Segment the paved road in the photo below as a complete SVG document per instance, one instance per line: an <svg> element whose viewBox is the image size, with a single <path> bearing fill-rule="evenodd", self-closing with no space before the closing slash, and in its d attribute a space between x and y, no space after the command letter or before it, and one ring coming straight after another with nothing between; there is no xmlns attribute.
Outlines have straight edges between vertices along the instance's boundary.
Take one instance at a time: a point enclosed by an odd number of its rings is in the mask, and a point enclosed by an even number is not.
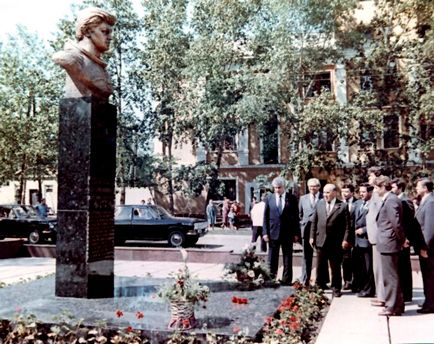
<svg viewBox="0 0 434 344"><path fill-rule="evenodd" d="M342 297L333 299L316 344L359 344L389 344L387 321L385 317L378 316L379 308L370 306L370 299L358 298L352 293L344 292ZM391 317L389 322L391 338L391 343L434 343L434 314L421 315L416 312L419 303L423 300L421 273L413 272L414 286L414 299L412 303L406 304L406 313L400 317ZM15 283L25 281L55 273L55 260L51 258L18 258L0 260L0 283ZM115 262L115 276L166 277L180 266L181 263L153 261L125 261L119 260ZM222 234L210 234L200 239L199 245L215 245L217 249L232 249L237 253L250 241L248 236L241 234L232 235ZM195 263L189 263L190 270L200 279L221 280L223 273L223 264ZM294 276L300 276L301 271L300 267L294 267ZM327 295L332 298L331 293L327 290Z"/></svg>

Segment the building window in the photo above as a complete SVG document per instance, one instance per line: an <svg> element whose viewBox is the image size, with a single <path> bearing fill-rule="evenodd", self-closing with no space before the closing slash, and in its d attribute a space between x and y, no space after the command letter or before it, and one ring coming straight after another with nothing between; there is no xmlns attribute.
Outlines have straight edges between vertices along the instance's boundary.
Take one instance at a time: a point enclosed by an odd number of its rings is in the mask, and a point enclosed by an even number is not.
<svg viewBox="0 0 434 344"><path fill-rule="evenodd" d="M223 151L236 151L237 149L236 138L235 134L234 136L227 135L223 140L222 144L223 148ZM214 151L216 151L218 146L216 144L212 144L211 146L211 150Z"/></svg>
<svg viewBox="0 0 434 344"><path fill-rule="evenodd" d="M434 124L431 124L427 123L427 121L423 119L420 124L420 135L422 139L422 140L427 141L434 137Z"/></svg>
<svg viewBox="0 0 434 344"><path fill-rule="evenodd" d="M230 150L234 151L237 150L236 139L236 137L234 136L226 136L226 137L223 142L223 149L226 150Z"/></svg>
<svg viewBox="0 0 434 344"><path fill-rule="evenodd" d="M310 75L306 81L304 89L306 98L307 97L313 97L319 95L323 90L330 91L331 91L331 85L332 87L331 78L331 73L329 72L323 72L314 75Z"/></svg>
<svg viewBox="0 0 434 344"><path fill-rule="evenodd" d="M373 89L373 85L372 76L369 71L365 71L360 77L360 90L365 91L369 91Z"/></svg>
<svg viewBox="0 0 434 344"><path fill-rule="evenodd" d="M264 125L264 129L260 139L262 144L261 149L262 159L264 164L278 164L278 147L279 143L278 130L278 122L277 115L271 115L269 121Z"/></svg>
<svg viewBox="0 0 434 344"><path fill-rule="evenodd" d="M395 114L391 114L393 115L388 115L384 116L383 125L384 125L383 134L383 146L385 149L392 148L398 148L399 146L399 116Z"/></svg>
<svg viewBox="0 0 434 344"><path fill-rule="evenodd" d="M222 196L227 198L230 200L237 200L236 183L236 179L223 179L225 180L221 180L222 188Z"/></svg>
<svg viewBox="0 0 434 344"><path fill-rule="evenodd" d="M235 179L231 179L227 178L229 179L219 179L220 184L217 189L213 190L209 189L209 198L215 200L223 200L224 198L225 197L232 201L237 199L237 180Z"/></svg>

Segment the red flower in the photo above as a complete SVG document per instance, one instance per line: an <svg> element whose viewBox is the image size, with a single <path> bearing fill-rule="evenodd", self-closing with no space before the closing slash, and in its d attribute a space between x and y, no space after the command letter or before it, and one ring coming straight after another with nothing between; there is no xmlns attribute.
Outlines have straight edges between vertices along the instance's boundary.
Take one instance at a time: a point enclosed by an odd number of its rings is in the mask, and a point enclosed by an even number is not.
<svg viewBox="0 0 434 344"><path fill-rule="evenodd" d="M269 324L273 321L273 317L266 317L265 321L267 325L268 324Z"/></svg>
<svg viewBox="0 0 434 344"><path fill-rule="evenodd" d="M121 310L117 309L115 313L118 318L122 317L124 314Z"/></svg>
<svg viewBox="0 0 434 344"><path fill-rule="evenodd" d="M275 332L275 334L282 335L284 334L284 331L281 329L276 329Z"/></svg>
<svg viewBox="0 0 434 344"><path fill-rule="evenodd" d="M183 319L182 322L183 327L185 328L190 327L190 320L188 319Z"/></svg>
<svg viewBox="0 0 434 344"><path fill-rule="evenodd" d="M239 333L241 330L242 329L238 326L234 326L233 329L233 333Z"/></svg>
<svg viewBox="0 0 434 344"><path fill-rule="evenodd" d="M299 306L298 305L294 305L292 309L294 312L297 312L299 308Z"/></svg>
<svg viewBox="0 0 434 344"><path fill-rule="evenodd" d="M127 332L132 332L133 330L134 329L130 326L129 326L124 330Z"/></svg>
<svg viewBox="0 0 434 344"><path fill-rule="evenodd" d="M141 319L144 318L144 313L140 311L137 311L136 313L136 317L137 319Z"/></svg>
<svg viewBox="0 0 434 344"><path fill-rule="evenodd" d="M300 327L300 323L297 321L293 322L291 322L290 327L290 329L295 331L299 329Z"/></svg>
<svg viewBox="0 0 434 344"><path fill-rule="evenodd" d="M234 296L232 298L232 303L239 304L248 304L248 299L246 298L241 298Z"/></svg>

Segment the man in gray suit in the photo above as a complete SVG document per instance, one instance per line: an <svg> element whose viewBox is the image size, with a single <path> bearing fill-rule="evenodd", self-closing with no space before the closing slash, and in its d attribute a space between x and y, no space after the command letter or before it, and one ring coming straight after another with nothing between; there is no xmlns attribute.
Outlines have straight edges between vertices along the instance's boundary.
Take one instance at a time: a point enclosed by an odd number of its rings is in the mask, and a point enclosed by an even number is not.
<svg viewBox="0 0 434 344"><path fill-rule="evenodd" d="M413 294L412 269L410 255L410 246L414 246L414 250L418 255L421 249L427 250L426 249L425 241L420 226L415 217L414 204L407 197L404 193L406 188L406 184L404 180L400 179L394 179L392 182L392 192L398 196L402 203L403 211L403 221L402 223L404 232L406 237L406 241L402 250L399 256L399 271L400 281L403 292L405 302L411 302Z"/></svg>
<svg viewBox="0 0 434 344"><path fill-rule="evenodd" d="M373 271L372 254L372 245L369 243L366 226L366 216L368 212L369 204L372 196L373 188L370 184L366 183L359 186L359 194L362 201L357 203L357 204L353 214L353 218L355 234L355 242L353 252L353 265L354 269L353 290L358 292L358 297L373 297L375 294L375 283Z"/></svg>
<svg viewBox="0 0 434 344"><path fill-rule="evenodd" d="M378 314L384 316L400 316L404 311L404 299L399 277L398 268L399 255L402 249L406 239L402 225L402 202L395 194L391 192L391 182L389 178L385 176L380 176L375 179L374 186L375 190L381 199L382 203L378 212L376 219L378 231L377 232L377 249L381 255L381 261L384 281L385 301L385 309Z"/></svg>
<svg viewBox="0 0 434 344"><path fill-rule="evenodd" d="M272 183L275 192L266 198L265 202L263 228L263 240L269 244L268 261L271 274L276 279L278 267L280 247L282 247L283 271L281 282L282 285L291 285L293 276L292 265L293 242L298 242L300 234L298 208L297 199L291 194L285 191L285 179L281 177L276 177Z"/></svg>
<svg viewBox="0 0 434 344"><path fill-rule="evenodd" d="M420 224L427 247L427 251L421 250L420 261L424 288L425 301L421 309L416 312L421 313L434 313L434 206L433 181L427 178L423 178L417 182L416 189L417 194L421 197L421 201L420 205L416 211L416 218Z"/></svg>
<svg viewBox="0 0 434 344"><path fill-rule="evenodd" d="M382 268L381 259L381 255L378 251L376 246L377 240L377 226L376 219L381 202L381 200L374 189L368 208L368 212L366 216L366 227L368 238L373 250L373 264L376 292L376 299L371 301L371 305L383 307L385 305L384 286ZM373 186L376 178L381 175L381 168L377 167L372 167L368 169L368 183Z"/></svg>
<svg viewBox="0 0 434 344"><path fill-rule="evenodd" d="M301 281L304 285L309 286L310 284L313 256L313 249L309 242L310 236L311 222L315 207L319 200L322 199L322 194L319 192L320 188L320 181L316 178L310 178L307 182L309 193L300 197L299 204L300 225L303 249L303 261Z"/></svg>
<svg viewBox="0 0 434 344"><path fill-rule="evenodd" d="M352 243L350 227L350 217L347 205L336 197L337 193L335 184L327 184L323 189L324 199L320 200L317 205L312 218L310 244L317 249L317 275L316 284L324 290L328 274L328 263L330 264L332 281L331 286L335 297L341 297L342 282L341 267L343 250L347 249Z"/></svg>

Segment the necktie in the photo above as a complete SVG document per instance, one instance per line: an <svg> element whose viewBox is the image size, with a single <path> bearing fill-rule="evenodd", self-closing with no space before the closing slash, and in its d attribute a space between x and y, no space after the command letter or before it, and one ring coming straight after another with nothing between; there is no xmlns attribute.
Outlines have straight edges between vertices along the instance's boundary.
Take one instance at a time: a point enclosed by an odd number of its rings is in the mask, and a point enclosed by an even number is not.
<svg viewBox="0 0 434 344"><path fill-rule="evenodd" d="M311 204L312 208L315 207L316 203L316 199L315 195L311 195Z"/></svg>
<svg viewBox="0 0 434 344"><path fill-rule="evenodd" d="M282 195L279 195L277 207L278 207L279 214L281 214L282 210Z"/></svg>
<svg viewBox="0 0 434 344"><path fill-rule="evenodd" d="M331 203L327 202L327 210L326 208L327 212L327 215L329 215L331 211Z"/></svg>

